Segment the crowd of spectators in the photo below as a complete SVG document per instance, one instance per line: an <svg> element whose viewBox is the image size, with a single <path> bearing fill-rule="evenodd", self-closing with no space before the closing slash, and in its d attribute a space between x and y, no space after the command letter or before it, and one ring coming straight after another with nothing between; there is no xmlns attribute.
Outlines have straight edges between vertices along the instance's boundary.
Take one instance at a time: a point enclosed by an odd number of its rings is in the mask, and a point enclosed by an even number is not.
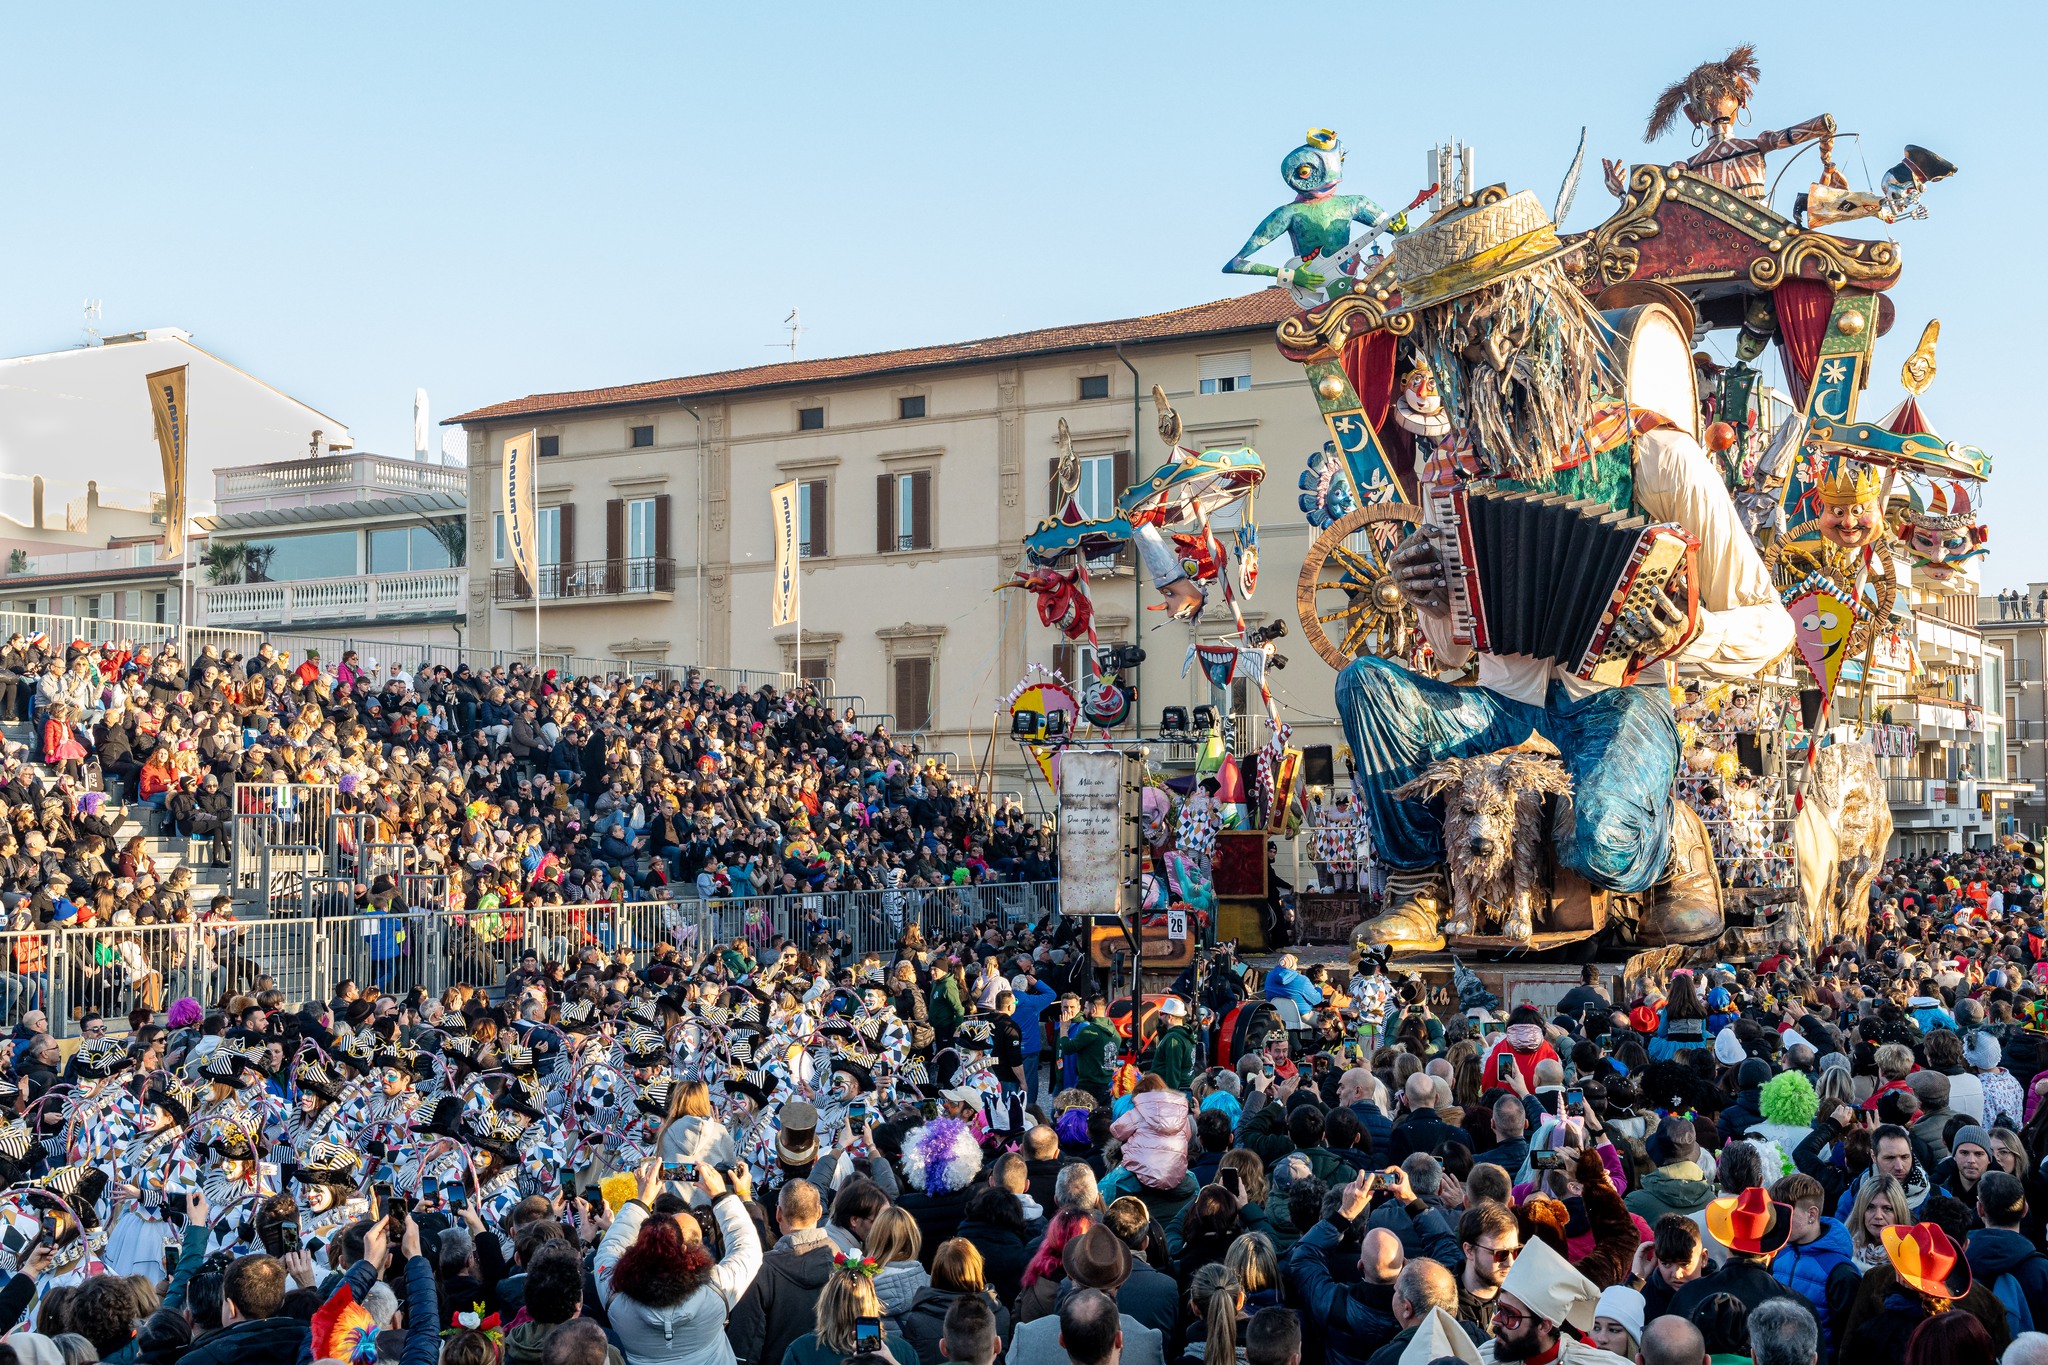
<svg viewBox="0 0 2048 1365"><path fill-rule="evenodd" d="M287 659L266 642L248 659L204 649L187 665L173 649L73 642L64 648L16 633L0 649L0 714L31 721L29 742L6 742L0 762L0 902L11 930L225 920L231 905L201 890L228 865L236 786L299 783L334 787L334 813L368 817L357 839L410 846L414 882L363 878L332 910L491 910L660 899L717 900L804 894L817 932L845 931L822 894L858 890L889 892L892 914L931 898L954 930L972 923L971 886L1052 877L1051 836L1011 798L996 802L911 743L828 710L810 689L726 691L694 671L667 678L568 678L524 666L425 668L417 675L348 650L333 662ZM81 990L99 1008L160 1006L164 991L201 978L171 938L116 938ZM132 812L191 851L163 867L128 820ZM0 978L0 994L28 991L44 967L15 960Z"/></svg>

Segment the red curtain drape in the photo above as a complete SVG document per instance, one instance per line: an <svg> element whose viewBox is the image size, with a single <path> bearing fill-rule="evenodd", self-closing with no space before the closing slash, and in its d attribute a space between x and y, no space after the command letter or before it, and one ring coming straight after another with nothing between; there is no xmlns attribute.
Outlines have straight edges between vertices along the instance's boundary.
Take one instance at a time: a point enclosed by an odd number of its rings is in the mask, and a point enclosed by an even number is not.
<svg viewBox="0 0 2048 1365"><path fill-rule="evenodd" d="M1365 417L1375 430L1384 425L1392 404L1399 338L1382 330L1375 330L1362 336L1354 335L1346 340L1342 354L1341 362L1344 373L1361 400Z"/></svg>
<svg viewBox="0 0 2048 1365"><path fill-rule="evenodd" d="M1788 279L1773 291L1781 359L1796 380L1802 404L1810 393L1821 340L1834 301L1834 291L1824 282L1802 279Z"/></svg>

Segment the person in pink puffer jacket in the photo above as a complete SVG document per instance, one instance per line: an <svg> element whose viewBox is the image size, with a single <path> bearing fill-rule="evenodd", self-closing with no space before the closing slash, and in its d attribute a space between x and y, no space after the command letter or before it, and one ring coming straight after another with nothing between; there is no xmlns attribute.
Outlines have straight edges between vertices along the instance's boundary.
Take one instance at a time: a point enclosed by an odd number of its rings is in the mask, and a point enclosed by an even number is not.
<svg viewBox="0 0 2048 1365"><path fill-rule="evenodd" d="M1186 1096L1170 1088L1157 1073L1147 1073L1139 1082L1132 1096L1132 1106L1113 1122L1111 1132L1122 1144L1121 1166L1144 1185L1157 1190L1175 1190L1187 1175L1189 1141L1192 1128Z"/></svg>

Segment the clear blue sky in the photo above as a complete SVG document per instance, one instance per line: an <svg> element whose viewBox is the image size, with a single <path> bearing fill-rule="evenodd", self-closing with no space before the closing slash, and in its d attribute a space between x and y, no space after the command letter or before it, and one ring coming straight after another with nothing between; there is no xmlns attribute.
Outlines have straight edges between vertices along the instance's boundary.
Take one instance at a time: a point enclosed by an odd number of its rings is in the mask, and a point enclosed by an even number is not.
<svg viewBox="0 0 2048 1365"><path fill-rule="evenodd" d="M855 352L1169 309L1249 289L1216 270L1280 194L1277 163L1310 126L1334 126L1350 148L1348 187L1391 203L1419 189L1424 148L1453 133L1478 144L1482 176L1553 195L1582 124L1591 127L1588 173L1567 226L1586 228L1608 211L1596 159L1683 156L1682 136L1645 150L1640 128L1660 87L1739 40L1758 43L1764 74L1754 111L1771 127L1830 110L1848 131L1838 157L1859 189L1913 140L1950 156L1963 173L1929 192L1932 220L1896 227L1907 268L1865 413L1880 416L1897 398L1896 368L1927 316L1944 319L1939 378L1925 403L1941 432L1992 451L1990 588L2048 577L2047 484L2034 427L2045 374L2041 118L2048 23L2035 5L1690 6L1462 6L1444 23L1426 6L1375 6L1302 14L1244 5L643 5L65 6L11 8L0 47L6 209L0 221L0 354L61 348L81 338L80 300L104 299L106 332L169 325L347 423L367 449L408 449L413 388L427 387L439 417L531 391L625 382L773 360L782 316L801 307L804 356ZM1307 452L1264 452L1285 471Z"/></svg>

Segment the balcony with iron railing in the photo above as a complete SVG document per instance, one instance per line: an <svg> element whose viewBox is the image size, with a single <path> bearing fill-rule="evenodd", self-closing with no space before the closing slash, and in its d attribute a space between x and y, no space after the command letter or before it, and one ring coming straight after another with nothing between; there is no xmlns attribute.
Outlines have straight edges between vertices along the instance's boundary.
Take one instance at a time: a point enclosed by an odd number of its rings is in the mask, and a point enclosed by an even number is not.
<svg viewBox="0 0 2048 1365"><path fill-rule="evenodd" d="M448 568L316 579L203 586L198 589L198 620L202 626L227 627L281 626L339 622L405 620L462 615L466 608L467 568Z"/></svg>
<svg viewBox="0 0 2048 1365"><path fill-rule="evenodd" d="M539 565L539 598L544 602L643 600L666 601L674 599L674 562L672 558L632 557ZM493 602L500 604L533 601L533 587L517 569L493 570Z"/></svg>
<svg viewBox="0 0 2048 1365"><path fill-rule="evenodd" d="M216 510L223 515L430 494L462 496L467 488L468 469L364 453L341 455L216 470Z"/></svg>
<svg viewBox="0 0 2048 1365"><path fill-rule="evenodd" d="M1938 807L1975 807L1977 803L1977 778L1885 777L1884 782L1888 804L1895 808Z"/></svg>

